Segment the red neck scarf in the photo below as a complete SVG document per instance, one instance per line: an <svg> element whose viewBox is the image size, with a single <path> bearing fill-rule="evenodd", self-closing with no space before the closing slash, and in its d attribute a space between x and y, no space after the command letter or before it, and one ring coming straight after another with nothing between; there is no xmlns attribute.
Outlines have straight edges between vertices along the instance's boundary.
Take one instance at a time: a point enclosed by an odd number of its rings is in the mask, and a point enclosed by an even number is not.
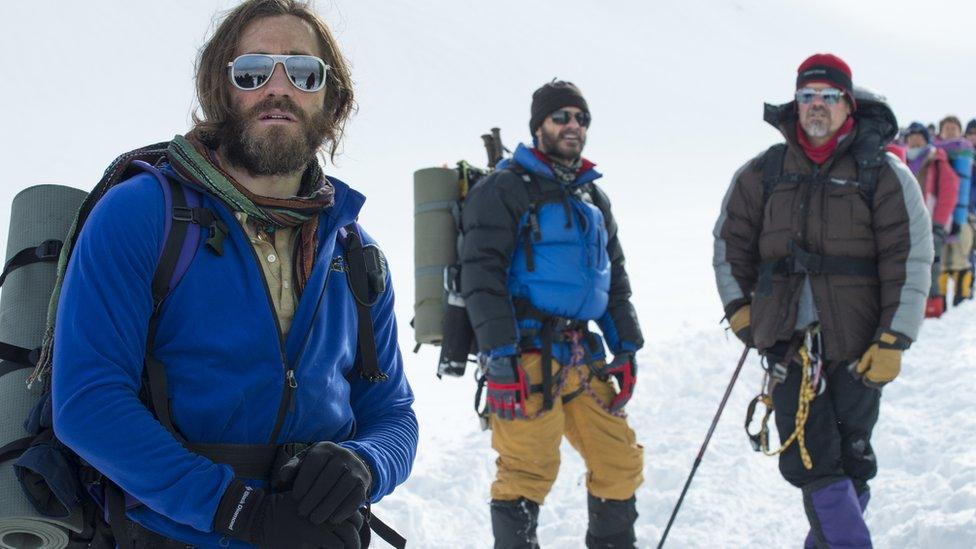
<svg viewBox="0 0 976 549"><path fill-rule="evenodd" d="M798 122L796 126L796 131L799 144L807 157L817 165L823 164L834 152L840 139L849 134L852 130L854 126L854 121L853 117L848 117L844 123L827 142L820 146L816 147L811 144L806 134Z"/></svg>

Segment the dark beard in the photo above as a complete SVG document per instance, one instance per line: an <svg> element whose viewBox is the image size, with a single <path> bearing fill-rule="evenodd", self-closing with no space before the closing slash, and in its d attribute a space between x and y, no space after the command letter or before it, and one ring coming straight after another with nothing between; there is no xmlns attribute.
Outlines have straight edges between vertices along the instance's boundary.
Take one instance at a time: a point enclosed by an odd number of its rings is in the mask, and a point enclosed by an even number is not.
<svg viewBox="0 0 976 549"><path fill-rule="evenodd" d="M547 133L544 128L540 133L541 137L541 148L543 152L552 158L568 165L575 163L580 157L582 149L585 145L585 139L580 133L580 146L579 151L564 151L560 150L558 143L560 136L562 132L558 132L554 135Z"/></svg>
<svg viewBox="0 0 976 549"><path fill-rule="evenodd" d="M303 169L311 162L327 134L328 118L323 108L310 117L287 98L270 97L243 114L234 109L218 134L219 142L228 160L234 165L243 169L253 176L278 176L294 173ZM286 128L272 127L259 136L255 129L260 113L273 109L282 110L294 116L300 125L301 131L296 134Z"/></svg>

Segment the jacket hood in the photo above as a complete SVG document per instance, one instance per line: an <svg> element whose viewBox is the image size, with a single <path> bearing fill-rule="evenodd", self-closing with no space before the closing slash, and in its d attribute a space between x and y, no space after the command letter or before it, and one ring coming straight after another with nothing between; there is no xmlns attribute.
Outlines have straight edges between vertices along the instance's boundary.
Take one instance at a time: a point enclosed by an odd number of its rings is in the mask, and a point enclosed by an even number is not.
<svg viewBox="0 0 976 549"><path fill-rule="evenodd" d="M872 156L884 152L885 145L897 136L898 128L897 119L884 96L867 88L854 86L853 94L858 106L852 115L855 120L856 133L850 149L858 158ZM780 105L764 104L764 120L782 132L788 143L796 144L795 129L798 114L796 100Z"/></svg>

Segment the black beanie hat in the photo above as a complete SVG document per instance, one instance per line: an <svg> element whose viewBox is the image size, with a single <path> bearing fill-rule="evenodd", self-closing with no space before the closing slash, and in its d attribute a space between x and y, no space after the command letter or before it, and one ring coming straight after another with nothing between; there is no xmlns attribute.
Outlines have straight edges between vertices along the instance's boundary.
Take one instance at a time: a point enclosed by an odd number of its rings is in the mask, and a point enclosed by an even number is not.
<svg viewBox="0 0 976 549"><path fill-rule="evenodd" d="M967 135L973 132L976 132L976 118L970 120L969 121L966 126L965 131L964 133Z"/></svg>
<svg viewBox="0 0 976 549"><path fill-rule="evenodd" d="M533 93L531 106L530 131L534 136L536 130L541 126L545 118L553 112L565 107L576 107L585 112L589 112L587 104L578 87L569 82L554 80L545 84Z"/></svg>

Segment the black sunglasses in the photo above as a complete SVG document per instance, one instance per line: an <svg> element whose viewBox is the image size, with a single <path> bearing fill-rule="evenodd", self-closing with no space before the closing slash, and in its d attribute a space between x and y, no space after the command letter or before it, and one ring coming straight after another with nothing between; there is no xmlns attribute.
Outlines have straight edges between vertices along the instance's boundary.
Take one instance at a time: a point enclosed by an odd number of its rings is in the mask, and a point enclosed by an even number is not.
<svg viewBox="0 0 976 549"><path fill-rule="evenodd" d="M574 116L578 124L582 127L588 127L591 122L591 116L589 112L583 111L572 113L570 111L563 109L554 112L550 114L550 118L556 125L567 125Z"/></svg>

